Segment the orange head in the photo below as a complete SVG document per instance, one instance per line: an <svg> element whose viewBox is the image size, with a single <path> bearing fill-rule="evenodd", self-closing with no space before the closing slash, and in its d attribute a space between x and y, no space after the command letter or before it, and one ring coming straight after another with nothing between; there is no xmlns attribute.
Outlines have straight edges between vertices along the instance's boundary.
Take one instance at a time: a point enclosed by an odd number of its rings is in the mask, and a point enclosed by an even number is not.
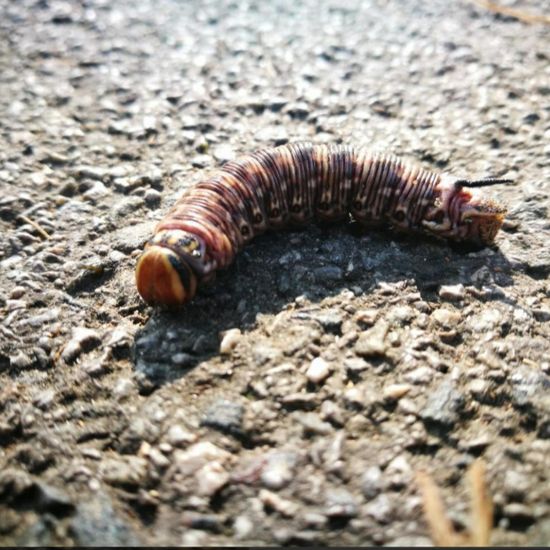
<svg viewBox="0 0 550 550"><path fill-rule="evenodd" d="M198 280L197 281L198 264L204 257L204 246L198 238L183 231L174 229L158 232L147 245L137 264L135 273L138 292L148 304L169 308L177 308L192 299L196 292Z"/></svg>

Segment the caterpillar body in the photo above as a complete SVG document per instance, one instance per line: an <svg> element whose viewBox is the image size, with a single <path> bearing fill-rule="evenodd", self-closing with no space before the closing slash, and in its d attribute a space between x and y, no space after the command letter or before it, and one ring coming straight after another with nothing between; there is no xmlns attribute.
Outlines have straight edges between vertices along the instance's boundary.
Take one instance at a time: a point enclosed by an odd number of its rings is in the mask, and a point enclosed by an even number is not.
<svg viewBox="0 0 550 550"><path fill-rule="evenodd" d="M188 189L155 228L154 234L137 263L136 280L139 293L148 304L166 307L177 307L192 299L200 283L212 278L216 270L227 267L234 259L236 254L256 235L291 224L302 225L314 220L334 221L351 217L365 226L388 224L396 229L424 233L445 239L487 245L491 244L502 224L506 210L501 204L482 196L477 188L510 181L503 179L464 180L445 173L435 173L403 161L392 155L374 154L365 148L342 145L315 145L308 143L293 143L277 147L263 149L225 164L208 179Z"/></svg>

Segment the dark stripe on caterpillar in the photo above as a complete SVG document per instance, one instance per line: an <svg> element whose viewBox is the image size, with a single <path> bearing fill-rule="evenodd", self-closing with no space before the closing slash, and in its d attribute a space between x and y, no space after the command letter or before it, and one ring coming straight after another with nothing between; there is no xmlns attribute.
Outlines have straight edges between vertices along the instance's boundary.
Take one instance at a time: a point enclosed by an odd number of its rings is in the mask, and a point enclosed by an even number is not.
<svg viewBox="0 0 550 550"><path fill-rule="evenodd" d="M138 262L136 270L136 280L139 293L147 303L169 307L179 306L193 298L199 284L212 277L216 270L227 267L238 253L255 235L290 224L302 225L314 219L333 221L351 216L361 224L372 227L386 222L398 230L419 232L450 240L490 246L502 224L506 210L502 205L482 196L477 188L511 181L493 178L470 180L428 171L388 155L372 154L365 148L294 143L260 150L226 164L209 179L199 183L186 191L156 227L155 233Z"/></svg>

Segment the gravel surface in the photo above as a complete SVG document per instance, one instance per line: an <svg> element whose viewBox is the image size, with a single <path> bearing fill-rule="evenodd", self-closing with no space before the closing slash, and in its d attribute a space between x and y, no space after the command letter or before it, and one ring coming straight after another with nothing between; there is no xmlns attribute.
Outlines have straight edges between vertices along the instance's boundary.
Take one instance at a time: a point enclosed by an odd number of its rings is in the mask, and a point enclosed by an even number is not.
<svg viewBox="0 0 550 550"><path fill-rule="evenodd" d="M484 457L495 508L493 545L550 544L550 283L549 27L491 13L466 0L415 0L180 2L173 0L2 0L0 4L0 538L2 545L225 545L327 544L366 545L430 544L414 473L426 469L440 486L453 524L467 528L469 508L464 473L475 457ZM494 249L465 250L426 240L342 226L310 228L261 236L181 313L160 313L142 304L134 286L134 263L153 226L182 191L228 159L260 147L305 139L316 142L350 143L393 152L428 167L470 176L508 175L518 183L492 190L511 210ZM500 0L530 13L542 9L536 2Z"/></svg>

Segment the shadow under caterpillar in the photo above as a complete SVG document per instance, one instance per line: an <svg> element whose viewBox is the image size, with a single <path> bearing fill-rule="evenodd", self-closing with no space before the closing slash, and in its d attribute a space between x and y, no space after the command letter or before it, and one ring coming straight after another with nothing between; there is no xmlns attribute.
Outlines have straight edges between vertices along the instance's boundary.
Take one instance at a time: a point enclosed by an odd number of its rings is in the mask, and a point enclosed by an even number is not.
<svg viewBox="0 0 550 550"><path fill-rule="evenodd" d="M277 147L262 149L225 164L208 179L188 189L155 228L154 234L137 263L136 280L138 291L147 303L169 308L180 306L193 298L199 284L212 278L217 270L228 266L239 252L253 237L266 231L292 225L303 225L314 220L325 221L347 220L351 216L360 224L371 227L387 223L398 230L422 233L453 241L485 245L491 244L502 225L506 211L502 205L482 195L478 188L511 181L507 179L488 178L476 180L465 180L446 173L435 173L401 160L392 155L373 154L366 148L337 145L315 145L308 143L293 143Z"/></svg>

